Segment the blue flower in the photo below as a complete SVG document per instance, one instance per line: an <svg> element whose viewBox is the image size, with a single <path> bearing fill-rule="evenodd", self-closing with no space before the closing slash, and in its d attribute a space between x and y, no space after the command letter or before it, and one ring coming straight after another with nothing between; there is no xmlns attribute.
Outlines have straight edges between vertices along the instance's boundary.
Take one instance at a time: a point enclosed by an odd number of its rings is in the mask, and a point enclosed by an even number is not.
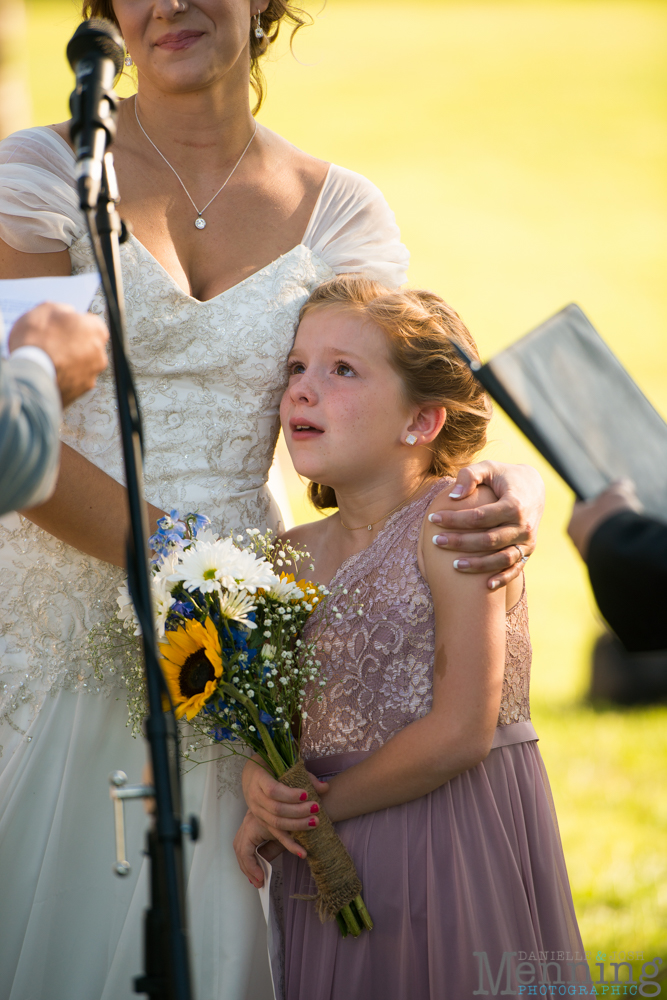
<svg viewBox="0 0 667 1000"><path fill-rule="evenodd" d="M185 601L177 600L171 607L170 612L176 613L186 618L194 619L196 616L196 610L194 604L189 601Z"/></svg>
<svg viewBox="0 0 667 1000"><path fill-rule="evenodd" d="M263 723L269 725L275 721L274 717L271 716L263 710L260 709L259 714L259 720Z"/></svg>
<svg viewBox="0 0 667 1000"><path fill-rule="evenodd" d="M237 740L238 738L230 728L217 726L210 730L209 733L215 741L219 742L225 740Z"/></svg>
<svg viewBox="0 0 667 1000"><path fill-rule="evenodd" d="M204 515L189 513L185 518L186 521L191 524L191 529L193 537L196 538L199 530L211 524L210 519Z"/></svg>

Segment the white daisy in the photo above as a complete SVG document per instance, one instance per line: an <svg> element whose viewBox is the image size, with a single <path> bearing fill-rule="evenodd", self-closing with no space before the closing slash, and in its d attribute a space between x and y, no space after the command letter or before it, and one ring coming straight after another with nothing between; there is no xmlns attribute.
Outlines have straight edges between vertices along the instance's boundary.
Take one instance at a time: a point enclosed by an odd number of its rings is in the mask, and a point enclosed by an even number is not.
<svg viewBox="0 0 667 1000"><path fill-rule="evenodd" d="M290 581L286 578L278 579L268 591L268 595L283 603L287 603L293 600L299 600L303 598L304 594L294 581Z"/></svg>
<svg viewBox="0 0 667 1000"><path fill-rule="evenodd" d="M243 589L253 594L259 588L268 590L280 580L273 572L272 567L263 556L256 555L251 551L246 549L240 550L232 545L231 557L225 572L220 578L221 585L230 591Z"/></svg>
<svg viewBox="0 0 667 1000"><path fill-rule="evenodd" d="M182 581L184 588L190 592L197 589L203 593L220 592L220 577L226 573L230 562L230 549L234 549L229 540L219 541L202 541L198 539L181 554L178 563L167 578L172 582Z"/></svg>
<svg viewBox="0 0 667 1000"><path fill-rule="evenodd" d="M220 598L220 605L222 615L227 618L238 622L250 629L254 629L258 626L246 617L256 608L251 597L244 590L233 594L223 593Z"/></svg>
<svg viewBox="0 0 667 1000"><path fill-rule="evenodd" d="M208 543L219 542L220 536L209 527L203 527L197 534L196 539L197 543L201 542Z"/></svg>
<svg viewBox="0 0 667 1000"><path fill-rule="evenodd" d="M157 629L160 638L164 637L166 621L168 613L172 606L175 602L175 598L170 594L170 583L166 577L161 577L157 576L153 576L152 585L153 603Z"/></svg>
<svg viewBox="0 0 667 1000"><path fill-rule="evenodd" d="M176 572L182 551L176 550L162 558L161 562L157 565L153 575L153 580L167 581L172 574Z"/></svg>

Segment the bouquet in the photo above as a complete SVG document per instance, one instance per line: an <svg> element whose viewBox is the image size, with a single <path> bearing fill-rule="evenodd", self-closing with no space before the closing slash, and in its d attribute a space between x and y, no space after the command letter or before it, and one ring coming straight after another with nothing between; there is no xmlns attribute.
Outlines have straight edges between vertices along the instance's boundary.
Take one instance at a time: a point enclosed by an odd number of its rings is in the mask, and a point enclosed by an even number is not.
<svg viewBox="0 0 667 1000"><path fill-rule="evenodd" d="M171 513L158 522L158 531L149 541L153 549L152 584L162 670L165 681L165 708L172 706L178 719L185 718L197 735L196 745L219 744L231 753L257 754L270 774L290 787L306 789L310 800L320 804L318 827L291 834L305 849L317 890L315 904L321 919L335 918L344 937L374 926L361 895L362 886L351 858L338 837L312 785L299 751L302 721L308 717L308 698L327 684L321 677L315 642L306 643L300 636L313 609L329 595L329 591L286 572L290 565L296 569L309 554L252 527L240 535L219 538L202 515ZM124 586L120 589L118 617L125 628L140 634L129 594Z"/></svg>

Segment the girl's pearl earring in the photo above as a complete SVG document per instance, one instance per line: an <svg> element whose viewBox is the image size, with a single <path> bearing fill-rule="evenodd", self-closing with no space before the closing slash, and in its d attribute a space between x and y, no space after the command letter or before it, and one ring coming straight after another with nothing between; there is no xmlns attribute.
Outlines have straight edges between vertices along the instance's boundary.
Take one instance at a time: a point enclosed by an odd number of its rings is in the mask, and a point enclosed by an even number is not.
<svg viewBox="0 0 667 1000"><path fill-rule="evenodd" d="M409 434L406 438L406 444L413 446L417 441L417 437L413 434Z"/></svg>

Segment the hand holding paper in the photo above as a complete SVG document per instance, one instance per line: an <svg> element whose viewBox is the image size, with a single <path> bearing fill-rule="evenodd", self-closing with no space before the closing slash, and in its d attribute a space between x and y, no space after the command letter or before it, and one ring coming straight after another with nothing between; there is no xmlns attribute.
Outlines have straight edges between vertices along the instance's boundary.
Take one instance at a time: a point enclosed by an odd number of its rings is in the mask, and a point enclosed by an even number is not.
<svg viewBox="0 0 667 1000"><path fill-rule="evenodd" d="M14 324L20 317L35 307L46 302L67 304L80 313L87 312L100 283L99 273L95 272L65 277L43 277L0 280L0 332L3 356L8 357L8 338Z"/></svg>
<svg viewBox="0 0 667 1000"><path fill-rule="evenodd" d="M40 348L51 360L64 407L68 405L95 385L96 377L107 366L106 347L108 332L100 319L89 313L80 314L75 308L86 309L99 283L98 275L85 275L72 278L21 279L0 282L0 300L12 323L4 345L4 353L27 347ZM36 305L35 298L39 301L43 292L53 292L62 299L69 300L69 304L46 302ZM86 282L78 281L79 277L86 278Z"/></svg>

